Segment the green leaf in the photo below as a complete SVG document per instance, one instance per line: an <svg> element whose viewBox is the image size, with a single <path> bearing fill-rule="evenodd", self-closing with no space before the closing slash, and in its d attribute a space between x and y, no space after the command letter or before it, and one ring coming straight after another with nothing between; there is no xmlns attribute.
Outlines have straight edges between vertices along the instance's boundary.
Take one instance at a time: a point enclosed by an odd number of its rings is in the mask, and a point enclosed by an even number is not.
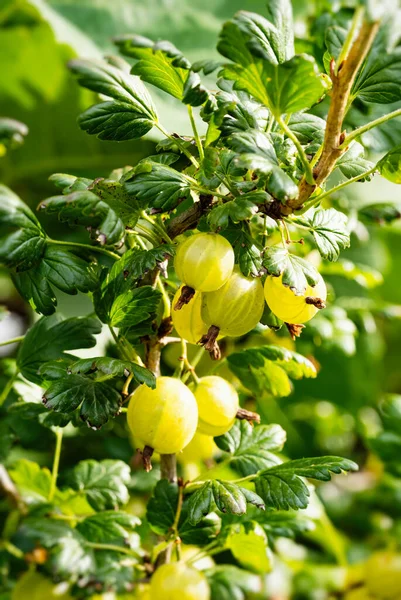
<svg viewBox="0 0 401 600"><path fill-rule="evenodd" d="M282 451L286 438L286 434L280 425L261 425L254 428L245 420L236 420L234 426L225 434L215 438L215 442L220 449L230 454L230 466L236 470L242 475L245 476L255 473L264 468L280 463L281 461L274 453Z"/></svg>
<svg viewBox="0 0 401 600"><path fill-rule="evenodd" d="M51 474L48 468L42 468L36 463L32 461L24 459L20 459L15 463L9 471L10 476L14 482L21 496L28 505L33 505L47 503L51 486Z"/></svg>
<svg viewBox="0 0 401 600"><path fill-rule="evenodd" d="M94 238L102 245L118 243L125 236L125 228L123 223L114 211L93 192L87 190L83 191L77 191L67 194L51 197L40 203L39 208L49 213L57 213L61 222L68 222L69 226L78 225L82 225L94 234Z"/></svg>
<svg viewBox="0 0 401 600"><path fill-rule="evenodd" d="M23 123L14 119L0 118L0 158L6 151L6 149L12 149L17 147L23 143L25 137L28 133L28 127Z"/></svg>
<svg viewBox="0 0 401 600"><path fill-rule="evenodd" d="M395 204L393 203L377 203L373 204L370 204L361 208L358 212L360 220L367 222L369 224L391 224L392 222L401 218L401 207L400 203ZM401 176L400 181L401 183Z"/></svg>
<svg viewBox="0 0 401 600"><path fill-rule="evenodd" d="M318 273L314 266L309 262L295 255L289 253L287 249L280 246L272 246L267 248L264 255L263 264L269 274L277 277L282 276L282 281L283 285L288 287L297 295L304 295L308 285L315 286L318 281Z"/></svg>
<svg viewBox="0 0 401 600"><path fill-rule="evenodd" d="M130 105L137 113L152 122L157 121L157 114L150 95L145 87L138 77L133 76L120 69L105 62L93 60L74 59L69 62L69 69L76 75L78 82L81 86L113 99L119 103Z"/></svg>
<svg viewBox="0 0 401 600"><path fill-rule="evenodd" d="M390 181L397 184L401 184L401 146L397 146L391 150L378 162L377 167L381 175Z"/></svg>
<svg viewBox="0 0 401 600"><path fill-rule="evenodd" d="M266 107L253 99L247 92L239 90L237 91L232 89L232 83L224 80L218 82L222 90L217 93L213 96L213 105L210 101L210 107L206 104L202 112L202 116L207 121L212 118L224 136L250 129L265 131L268 122L269 112ZM206 107L210 108L212 116L206 117Z"/></svg>
<svg viewBox="0 0 401 600"><path fill-rule="evenodd" d="M401 76L401 48L397 47L389 51L387 47L380 41L375 45L369 54L362 68L358 73L351 92L353 99L357 97L364 102L369 103L389 104L401 100L401 91L397 83Z"/></svg>
<svg viewBox="0 0 401 600"><path fill-rule="evenodd" d="M282 203L286 203L288 199L293 199L297 197L299 192L298 187L294 181L280 168L274 168L268 181L266 186L271 195Z"/></svg>
<svg viewBox="0 0 401 600"><path fill-rule="evenodd" d="M68 372L74 374L93 374L99 371L102 380L111 379L117 377L127 377L132 374L135 381L139 384L145 384L151 388L155 388L156 382L155 377L148 369L133 362L125 361L108 357L99 357L95 358L81 359L73 363L68 366Z"/></svg>
<svg viewBox="0 0 401 600"><path fill-rule="evenodd" d="M315 153L324 140L324 135L326 124L325 120L315 115L303 112L292 114L290 119L288 125L291 130L296 136L302 145L307 146L306 151L311 153Z"/></svg>
<svg viewBox="0 0 401 600"><path fill-rule="evenodd" d="M178 503L178 485L163 479L157 482L147 506L147 520L152 530L159 535L167 535L174 522Z"/></svg>
<svg viewBox="0 0 401 600"><path fill-rule="evenodd" d="M189 544L199 546L203 546L208 544L216 538L220 532L221 528L221 519L216 513L212 513L200 520L195 526L190 522L189 515L189 502L184 501L178 528L180 538L184 544Z"/></svg>
<svg viewBox="0 0 401 600"><path fill-rule="evenodd" d="M236 262L238 263L242 272L246 276L259 276L262 265L261 249L250 234L240 225L233 224L222 231L222 235L230 242L234 250Z"/></svg>
<svg viewBox="0 0 401 600"><path fill-rule="evenodd" d="M29 269L35 264L39 262L45 250L46 244L46 235L35 216L26 204L21 201L18 196L5 186L0 185L0 261L10 268L14 267L22 271Z"/></svg>
<svg viewBox="0 0 401 600"><path fill-rule="evenodd" d="M230 354L227 358L230 370L240 379L244 386L251 390L256 396L266 393L281 397L289 395L292 390L289 378L296 379L316 377L316 369L312 362L301 355L278 346L265 346L258 348L252 348Z"/></svg>
<svg viewBox="0 0 401 600"><path fill-rule="evenodd" d="M252 200L245 197L240 196L231 201L227 202L211 210L208 215L207 219L211 229L216 230L226 229L230 225L230 221L235 223L252 218L258 211L258 208ZM266 199L268 197L266 193L265 195Z"/></svg>
<svg viewBox="0 0 401 600"><path fill-rule="evenodd" d="M119 413L122 402L121 394L113 387L106 382L96 381L88 377L80 375L68 375L61 379L54 381L45 392L43 396L43 403L48 409L65 414L71 414L79 408L79 415L82 420L94 429L99 429L112 417Z"/></svg>
<svg viewBox="0 0 401 600"><path fill-rule="evenodd" d="M125 547L131 547L130 538L131 534L140 523L140 520L135 516L124 512L114 511L104 511L87 517L82 521L77 524L76 530L80 532L82 536L91 542L118 545Z"/></svg>
<svg viewBox="0 0 401 600"><path fill-rule="evenodd" d="M129 197L124 187L120 182L109 179L99 178L90 183L90 190L98 196L103 202L107 204L110 208L121 220L124 224L130 227L135 227L139 217L140 211L139 203L133 198Z"/></svg>
<svg viewBox="0 0 401 600"><path fill-rule="evenodd" d="M212 600L244 600L251 595L260 594L262 588L262 584L259 576L255 575L237 567L230 565L218 565L205 572L211 589Z"/></svg>
<svg viewBox="0 0 401 600"><path fill-rule="evenodd" d="M130 470L128 465L122 461L118 460L103 460L99 462L91 459L82 461L73 469L67 479L68 484L75 490L85 494L90 505L97 511L109 509L115 509L127 503L129 499L129 494L126 485L130 480Z"/></svg>
<svg viewBox="0 0 401 600"><path fill-rule="evenodd" d="M131 104L121 102L112 101L96 104L88 109L78 117L78 123L82 130L91 135L96 135L100 140L114 141L118 142L141 138L153 128L154 122L142 113L137 111Z"/></svg>
<svg viewBox="0 0 401 600"><path fill-rule="evenodd" d="M362 145L358 143L354 143L347 152L344 153L337 162L336 166L344 176L348 179L359 176L368 171L371 170L374 164L364 158L364 149ZM364 178L361 178L360 181L370 181L372 174Z"/></svg>
<svg viewBox="0 0 401 600"><path fill-rule="evenodd" d="M181 173L166 165L148 162L149 172L144 172L134 173L125 183L125 188L129 195L138 199L144 207L148 206L166 211L172 210L182 201L189 197L191 187L188 179Z"/></svg>
<svg viewBox="0 0 401 600"><path fill-rule="evenodd" d="M216 509L223 513L229 513L237 515L245 514L247 503L253 504L259 508L264 510L264 504L260 497L256 494L247 489L238 486L230 482L217 480L208 480L191 496L188 505L190 523L195 525L205 516L212 512Z"/></svg>
<svg viewBox="0 0 401 600"><path fill-rule="evenodd" d="M142 79L185 103L194 106L198 106L204 103L208 97L208 93L202 84L198 75L191 70L191 64L172 43L164 41L159 41L155 43L151 40L142 36L134 35L126 35L115 38L115 42L122 53L137 60L133 67L131 72Z"/></svg>
<svg viewBox="0 0 401 600"><path fill-rule="evenodd" d="M161 299L161 293L150 286L143 286L126 292L116 297L110 309L109 318L109 324L113 327L131 327L143 322L155 315Z"/></svg>
<svg viewBox="0 0 401 600"><path fill-rule="evenodd" d="M259 473L255 481L256 492L263 498L267 506L275 508L279 510L300 509L306 508L309 502L309 489L301 478L305 477L322 481L329 481L332 473L339 474L343 472L358 470L358 466L351 460L333 456L293 460L273 467Z"/></svg>
<svg viewBox="0 0 401 600"><path fill-rule="evenodd" d="M315 242L322 257L330 261L334 261L338 259L341 250L350 246L350 234L347 228L348 219L345 214L331 208L326 210L322 209L316 209L309 217L309 213L300 219L294 219L298 222L309 228L314 238Z"/></svg>
<svg viewBox="0 0 401 600"><path fill-rule="evenodd" d="M39 544L50 551L50 555L46 563L47 570L49 569L53 576L57 576L63 579L71 579L76 580L79 575L85 575L95 572L95 559L92 549L86 547L85 543L85 539L79 532L61 521L55 521L35 516L26 519L19 531L20 535L30 540L32 544Z"/></svg>
<svg viewBox="0 0 401 600"><path fill-rule="evenodd" d="M41 365L49 361L64 357L66 351L93 347L96 343L95 335L101 332L101 326L97 318L91 317L73 317L65 320L58 314L50 317L43 317L34 324L28 331L19 349L17 360L18 368L23 376L34 383L41 384L42 379L38 372Z"/></svg>
<svg viewBox="0 0 401 600"><path fill-rule="evenodd" d="M243 568L246 568L253 572L264 574L268 573L272 568L272 553L269 548L268 540L266 534L261 526L255 522L249 522L243 525L233 525L227 538L226 543L226 547L231 550L233 555Z"/></svg>

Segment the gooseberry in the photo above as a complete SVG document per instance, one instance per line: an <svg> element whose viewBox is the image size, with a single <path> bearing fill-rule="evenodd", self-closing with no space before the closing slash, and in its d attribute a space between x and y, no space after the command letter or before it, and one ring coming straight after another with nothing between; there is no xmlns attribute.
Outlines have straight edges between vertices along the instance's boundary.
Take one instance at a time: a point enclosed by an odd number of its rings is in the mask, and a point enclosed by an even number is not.
<svg viewBox="0 0 401 600"><path fill-rule="evenodd" d="M219 290L203 294L201 315L203 320L209 328L207 334L201 338L200 343L217 357L216 340L219 335L236 337L244 335L253 329L260 320L264 309L264 302L263 287L259 279L246 277L236 267L228 280Z"/></svg>
<svg viewBox="0 0 401 600"><path fill-rule="evenodd" d="M180 299L174 305L175 309L179 309L191 299L195 290L205 292L217 290L225 283L232 273L234 266L234 251L229 242L221 235L214 233L199 233L189 237L179 244L174 261L174 265L177 276L184 284Z"/></svg>
<svg viewBox="0 0 401 600"><path fill-rule="evenodd" d="M320 308L324 308L327 295L327 289L323 279L320 275L317 284L313 287L308 285L305 291L302 295L297 295L288 287L282 284L282 276L277 277L271 276L267 277L264 288L265 299L272 312L281 320L291 324L302 324L313 318Z"/></svg>
<svg viewBox="0 0 401 600"><path fill-rule="evenodd" d="M151 580L150 593L150 600L210 600L210 590L205 576L199 571L182 563L178 562L163 565L157 569Z"/></svg>
<svg viewBox="0 0 401 600"><path fill-rule="evenodd" d="M198 432L213 436L221 435L230 430L234 423L239 406L239 400L238 395L234 387L227 381L220 377L211 375L201 378L194 388L192 388L198 405L198 411L199 415L198 424Z"/></svg>
<svg viewBox="0 0 401 600"><path fill-rule="evenodd" d="M195 433L198 419L198 410L195 398L190 389L179 379L171 377L159 377L156 381L156 388L153 390L144 385L139 386L132 394L127 413L127 421L133 435L147 446L162 454L171 454L179 452L190 442Z"/></svg>

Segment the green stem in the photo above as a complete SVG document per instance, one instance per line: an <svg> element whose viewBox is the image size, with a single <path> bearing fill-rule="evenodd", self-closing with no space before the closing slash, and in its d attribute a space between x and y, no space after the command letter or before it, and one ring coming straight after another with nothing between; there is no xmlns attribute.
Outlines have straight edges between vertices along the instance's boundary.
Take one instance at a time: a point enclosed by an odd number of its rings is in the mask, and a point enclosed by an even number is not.
<svg viewBox="0 0 401 600"><path fill-rule="evenodd" d="M358 28L361 24L365 9L363 6L359 6L355 11L351 25L350 29L345 40L339 56L338 56L335 67L335 73L337 73L340 66L346 59L349 53L351 47L354 40L355 34Z"/></svg>
<svg viewBox="0 0 401 600"><path fill-rule="evenodd" d="M303 209L295 212L295 215L301 215L303 214L312 207L320 203L323 199L353 183L354 183L372 174L376 171L376 164L373 168L342 183L321 194L318 196L311 199L310 202L306 203Z"/></svg>
<svg viewBox="0 0 401 600"><path fill-rule="evenodd" d="M0 548L4 548L8 553L19 559L24 559L24 555L23 551L7 540L3 540L0 544Z"/></svg>
<svg viewBox="0 0 401 600"><path fill-rule="evenodd" d="M82 248L92 251L104 254L116 260L120 260L120 255L101 247L97 246L92 246L92 245L75 242L71 242L65 241L53 240L47 237L47 243L55 245L59 245L64 246Z"/></svg>
<svg viewBox="0 0 401 600"><path fill-rule="evenodd" d="M142 225L138 224L135 226L141 230L140 232L139 232L129 228L126 228L126 232L137 237L137 240L140 245L140 239L138 238L143 238L149 242L154 246L158 246L159 244L158 240L156 240L146 228L141 226ZM146 245L141 246L147 250Z"/></svg>
<svg viewBox="0 0 401 600"><path fill-rule="evenodd" d="M163 314L163 318L167 318L170 316L171 310L171 306L170 299L163 284L160 277L160 273L157 274L156 282L156 286L162 294L162 298L164 307Z"/></svg>
<svg viewBox="0 0 401 600"><path fill-rule="evenodd" d="M400 108L369 123L356 129L346 137L343 143L341 144L340 149L344 149L348 146L350 142L369 130L382 124L396 117L401 116L401 108Z"/></svg>
<svg viewBox="0 0 401 600"><path fill-rule="evenodd" d="M60 460L61 451L63 434L63 430L60 428L56 428L55 432L56 438L56 443L54 456L53 463L50 488L48 497L48 501L52 502L55 494Z"/></svg>
<svg viewBox="0 0 401 600"><path fill-rule="evenodd" d="M299 157L304 167L305 171L305 177L307 182L312 185L315 183L313 174L312 169L305 152L301 144L296 136L281 117L276 117L277 122L285 133L292 141L296 147L298 151Z"/></svg>
<svg viewBox="0 0 401 600"><path fill-rule="evenodd" d="M160 236L166 240L170 243L172 243L172 241L164 227L161 225L155 220L150 217L145 211L141 211L141 218L145 220L150 223Z"/></svg>
<svg viewBox="0 0 401 600"><path fill-rule="evenodd" d="M17 343L23 341L25 336L24 335L22 336L17 337L1 342L0 343L0 347L15 343Z"/></svg>
<svg viewBox="0 0 401 600"><path fill-rule="evenodd" d="M3 391L0 396L0 408L6 400L19 374L18 370L8 381L3 390Z"/></svg>
<svg viewBox="0 0 401 600"><path fill-rule="evenodd" d="M193 110L191 105L187 105L188 113L195 139L199 153L200 160L203 161L204 159L204 152L201 140L197 129L196 124L193 113Z"/></svg>
<svg viewBox="0 0 401 600"><path fill-rule="evenodd" d="M121 353L124 357L126 360L131 361L131 357L129 355L121 342L118 337L114 329L111 325L109 325L109 329L112 336L115 342Z"/></svg>
<svg viewBox="0 0 401 600"><path fill-rule="evenodd" d="M176 144L187 157L195 167L197 169L199 168L199 164L195 157L188 151L182 143L180 139L169 134L160 123L155 123L155 125L165 136Z"/></svg>
<svg viewBox="0 0 401 600"><path fill-rule="evenodd" d="M135 550L128 548L122 547L117 545L89 542L85 542L86 546L95 550L106 550L118 552L132 556L138 557L139 555Z"/></svg>

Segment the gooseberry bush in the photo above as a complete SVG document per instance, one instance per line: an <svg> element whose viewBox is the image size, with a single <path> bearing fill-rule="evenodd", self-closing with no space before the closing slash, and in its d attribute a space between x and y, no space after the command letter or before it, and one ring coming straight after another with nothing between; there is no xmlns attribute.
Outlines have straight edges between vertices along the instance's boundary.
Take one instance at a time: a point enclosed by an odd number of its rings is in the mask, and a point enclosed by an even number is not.
<svg viewBox="0 0 401 600"><path fill-rule="evenodd" d="M222 60L201 60L193 64L172 44L131 34L114 39L119 55L95 61L77 57L68 64L79 85L98 94L98 102L77 118L82 130L110 143L138 139L152 131L160 137L154 154L95 180L57 172L50 178L57 192L39 203L38 212L87 233L85 243L51 238L31 209L10 188L0 187L0 257L19 293L39 316L19 342L16 356L3 361L1 450L4 463L23 426L50 431L55 453L51 470L23 457L0 470L1 485L11 509L3 527L2 570L10 576L1 599L93 597L200 600L215 600L274 597L264 577L277 563L277 540L296 537L305 540L318 521L324 528L316 545L335 538L314 487L344 472L357 471L357 464L343 456L316 456L287 460L285 430L267 418L269 398L290 395L294 380L317 377L318 366L313 357L313 342L331 326L328 344L354 336L353 308L337 307L332 286L325 284L325 274L358 279L370 276L340 257L358 223L390 221L400 215L392 205L373 205L360 214L340 199L343 187L378 176L401 184L401 148L389 144L391 120L401 115L401 109L387 110L401 100L400 55L392 12L365 5L316 13L303 39L295 38L290 0L270 0L262 15L241 11L224 24L217 45ZM85 435L86 427L131 441L133 457L129 463L117 458L77 460L73 467L62 471L63 438ZM193 136L183 136L160 121L148 84L175 98L192 128ZM344 575L331 592L355 598L381 598L382 590L368 568L355 579ZM94 306L85 316L65 318L56 311L58 294L86 294ZM22 124L5 119L0 122L2 149L21 141L27 132ZM399 555L374 557L389 589L399 567ZM388 400L388 429L401 422L400 406ZM299 335L310 340L311 357L294 351ZM371 442L373 451L386 462L386 443L378 439ZM109 342L100 349L95 336L109 332ZM135 509L139 498L146 497L146 511ZM379 156L373 162L363 154L373 149ZM400 588L395 585L385 598L396 598ZM92 348L89 359L73 352ZM338 559L340 541L336 538L333 553ZM385 468L397 471L390 459ZM270 344L270 332L279 332Z"/></svg>

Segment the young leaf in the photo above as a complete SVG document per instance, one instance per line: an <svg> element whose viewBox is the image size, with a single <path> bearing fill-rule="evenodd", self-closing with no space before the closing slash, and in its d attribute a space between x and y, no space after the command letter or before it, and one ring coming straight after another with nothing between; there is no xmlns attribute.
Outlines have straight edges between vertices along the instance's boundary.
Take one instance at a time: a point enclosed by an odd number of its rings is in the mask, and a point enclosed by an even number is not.
<svg viewBox="0 0 401 600"><path fill-rule="evenodd" d="M231 550L232 554L242 567L246 568L253 572L264 574L270 571L272 567L272 555L266 534L261 526L256 522L250 522L231 526L226 542L226 547Z"/></svg>
<svg viewBox="0 0 401 600"><path fill-rule="evenodd" d="M129 494L126 485L130 480L130 470L128 465L122 461L118 460L104 460L99 462L91 459L82 461L71 471L67 479L68 484L74 489L86 495L87 499L92 507L97 511L109 509L115 509L127 503L129 498Z"/></svg>
<svg viewBox="0 0 401 600"><path fill-rule="evenodd" d="M131 177L127 179L124 185L128 194L138 199L143 206L148 206L166 211L172 210L182 201L189 197L191 187L188 179L181 173L166 165L148 162L149 172L144 172L134 173Z"/></svg>
<svg viewBox="0 0 401 600"><path fill-rule="evenodd" d="M229 461L230 466L238 471L241 475L246 476L255 473L264 468L280 463L282 461L273 453L281 451L286 439L286 434L280 425L261 425L253 428L250 423L244 420L237 420L229 432L221 436L215 438L215 442L220 449L231 454Z"/></svg>
<svg viewBox="0 0 401 600"><path fill-rule="evenodd" d="M19 349L17 360L18 368L23 376L34 383L41 384L43 379L38 373L40 366L49 361L64 357L66 351L93 347L96 343L95 335L101 332L101 325L97 318L91 317L73 317L65 320L59 314L49 317L43 317L34 324L28 331Z"/></svg>
<svg viewBox="0 0 401 600"><path fill-rule="evenodd" d="M230 354L227 358L230 370L240 379L244 386L251 390L256 395L266 393L281 397L289 395L292 390L289 378L300 379L304 377L311 378L316 377L316 368L310 361L303 356L278 346L265 346L258 348L252 348Z"/></svg>
<svg viewBox="0 0 401 600"><path fill-rule="evenodd" d="M217 480L209 480L204 483L191 497L188 504L189 516L189 520L191 524L195 525L205 516L214 511L215 508L223 513L229 513L237 515L243 515L246 511L247 502L253 504L259 508L264 510L264 504L260 497L256 494L247 489L238 486L230 482Z"/></svg>
<svg viewBox="0 0 401 600"><path fill-rule="evenodd" d="M350 235L347 229L347 224L348 220L345 214L331 208L326 210L322 209L315 210L312 215L305 215L303 218L294 220L309 228L315 240L315 242L322 257L331 261L337 260L341 250L350 246Z"/></svg>
<svg viewBox="0 0 401 600"><path fill-rule="evenodd" d="M295 255L289 253L287 249L280 246L273 246L266 249L263 261L263 265L266 269L269 275L277 277L282 276L282 281L283 285L288 287L297 295L301 295L305 293L308 285L315 286L318 281L318 273L314 266L309 262Z"/></svg>
<svg viewBox="0 0 401 600"><path fill-rule="evenodd" d="M29 505L34 505L47 503L51 485L51 474L48 468L41 468L37 463L25 459L21 459L14 463L9 473L24 501Z"/></svg>
<svg viewBox="0 0 401 600"><path fill-rule="evenodd" d="M309 490L301 477L311 478L321 481L329 481L332 473L339 474L343 472L359 470L357 465L353 461L333 456L321 457L295 460L280 464L259 473L255 481L256 492L264 499L266 505L280 510L303 509L308 506Z"/></svg>
<svg viewBox="0 0 401 600"><path fill-rule="evenodd" d="M137 35L125 35L114 39L121 52L127 56L137 59L132 69L132 73L139 76L142 80L153 85L187 104L198 106L204 103L208 97L208 93L201 83L199 76L191 70L191 64L172 43L164 41L159 41L155 43L150 39Z"/></svg>
<svg viewBox="0 0 401 600"><path fill-rule="evenodd" d="M154 375L146 368L135 363L107 357L99 357L95 358L81 359L73 363L68 366L68 372L74 374L92 374L97 372L101 373L102 380L111 379L117 377L127 377L131 374L136 382L140 384L145 384L153 389L156 384Z"/></svg>
<svg viewBox="0 0 401 600"><path fill-rule="evenodd" d="M11 268L16 268L22 271L29 269L39 262L45 250L46 244L46 235L35 216L26 204L21 201L18 196L5 186L0 185L0 262Z"/></svg>
<svg viewBox="0 0 401 600"><path fill-rule="evenodd" d="M391 150L378 162L377 167L381 175L390 181L397 184L401 184L401 146L397 146Z"/></svg>

